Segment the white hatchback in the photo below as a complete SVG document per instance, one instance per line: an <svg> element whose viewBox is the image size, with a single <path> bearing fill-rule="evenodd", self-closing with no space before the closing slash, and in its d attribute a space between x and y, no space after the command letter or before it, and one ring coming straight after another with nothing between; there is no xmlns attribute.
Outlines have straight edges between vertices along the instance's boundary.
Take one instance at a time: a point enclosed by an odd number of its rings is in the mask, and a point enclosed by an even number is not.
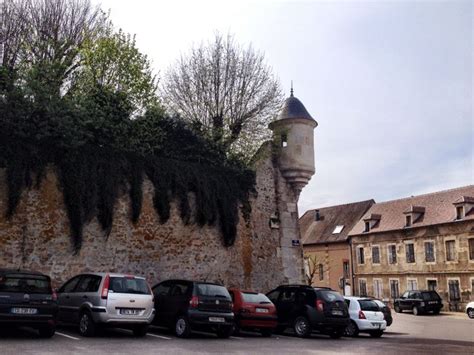
<svg viewBox="0 0 474 355"><path fill-rule="evenodd" d="M361 332L369 333L373 337L381 337L386 327L386 321L384 320L384 316L379 307L373 300L359 297L344 297L349 310L349 314L351 321L345 331L345 336L356 336Z"/></svg>

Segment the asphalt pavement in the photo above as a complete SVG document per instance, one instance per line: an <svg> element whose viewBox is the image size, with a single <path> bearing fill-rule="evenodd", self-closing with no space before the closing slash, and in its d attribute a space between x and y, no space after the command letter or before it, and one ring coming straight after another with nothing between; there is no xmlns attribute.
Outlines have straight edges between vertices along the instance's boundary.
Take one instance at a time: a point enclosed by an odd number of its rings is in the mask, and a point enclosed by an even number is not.
<svg viewBox="0 0 474 355"><path fill-rule="evenodd" d="M290 331L282 335L274 335L270 338L264 338L256 333L243 333L228 339L218 339L215 335L207 333L195 333L188 339L178 339L168 329L153 327L144 338L136 338L130 331L122 329L106 329L94 338L82 338L73 327L61 327L52 339L40 339L34 331L27 328L15 329L2 329L0 333L0 354L135 354L280 354L409 354L474 354L474 321L461 315L417 316L407 314L394 314L394 322L384 334L382 338L377 339L364 335L354 338L331 339L326 336L316 334L307 339L296 338Z"/></svg>

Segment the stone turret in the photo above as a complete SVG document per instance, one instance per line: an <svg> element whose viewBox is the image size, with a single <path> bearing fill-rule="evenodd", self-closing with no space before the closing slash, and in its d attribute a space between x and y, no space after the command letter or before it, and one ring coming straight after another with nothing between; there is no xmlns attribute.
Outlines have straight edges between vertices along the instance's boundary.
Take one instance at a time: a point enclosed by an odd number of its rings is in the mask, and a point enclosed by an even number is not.
<svg viewBox="0 0 474 355"><path fill-rule="evenodd" d="M297 197L302 189L309 181L315 172L314 153L314 139L313 132L317 123L308 112L302 103L293 94L293 88L289 97L286 99L282 109L276 121L272 122L269 127L273 132L274 142L280 146L279 161L279 168L283 176L295 191Z"/></svg>

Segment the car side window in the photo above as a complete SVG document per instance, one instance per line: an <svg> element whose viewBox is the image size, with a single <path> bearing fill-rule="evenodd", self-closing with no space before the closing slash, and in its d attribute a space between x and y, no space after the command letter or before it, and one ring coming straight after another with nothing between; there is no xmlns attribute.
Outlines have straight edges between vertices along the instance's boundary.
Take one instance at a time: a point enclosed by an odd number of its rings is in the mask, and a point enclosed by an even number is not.
<svg viewBox="0 0 474 355"><path fill-rule="evenodd" d="M407 290L402 296L401 298L404 299L408 298L409 294L409 293Z"/></svg>
<svg viewBox="0 0 474 355"><path fill-rule="evenodd" d="M88 275L87 276L83 276L77 287L75 292L97 292L102 278L100 276Z"/></svg>
<svg viewBox="0 0 474 355"><path fill-rule="evenodd" d="M71 279L64 284L58 291L60 293L68 293L73 292L79 281L80 281L81 275L80 275Z"/></svg>
<svg viewBox="0 0 474 355"><path fill-rule="evenodd" d="M86 292L87 289L89 285L89 283L92 279L92 277L88 275L86 275L82 277L78 285L75 290L75 292Z"/></svg>
<svg viewBox="0 0 474 355"><path fill-rule="evenodd" d="M299 291L296 297L296 300L299 305L303 305L305 304L308 297L308 296L307 292L303 291Z"/></svg>
<svg viewBox="0 0 474 355"><path fill-rule="evenodd" d="M189 286L187 284L183 283L175 283L171 289L171 296L182 296L187 295Z"/></svg>
<svg viewBox="0 0 474 355"><path fill-rule="evenodd" d="M286 302L291 303L295 301L296 295L296 291L291 289L283 291L280 301L282 302Z"/></svg>
<svg viewBox="0 0 474 355"><path fill-rule="evenodd" d="M274 303L276 303L278 300L280 292L279 290L276 290L271 292L266 296Z"/></svg>
<svg viewBox="0 0 474 355"><path fill-rule="evenodd" d="M169 292L172 285L172 283L168 282L164 282L160 284L153 288L153 292L155 296L167 296Z"/></svg>

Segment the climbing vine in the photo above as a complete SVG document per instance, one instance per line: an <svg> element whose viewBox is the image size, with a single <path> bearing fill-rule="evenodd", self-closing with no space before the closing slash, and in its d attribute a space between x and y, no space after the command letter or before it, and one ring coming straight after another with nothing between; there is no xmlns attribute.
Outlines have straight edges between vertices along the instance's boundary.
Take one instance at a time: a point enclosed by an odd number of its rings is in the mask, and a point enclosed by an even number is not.
<svg viewBox="0 0 474 355"><path fill-rule="evenodd" d="M5 168L8 190L7 217L14 215L23 190L39 185L47 166L53 166L56 170L63 195L69 221L72 242L76 253L81 247L84 226L96 216L106 237L112 230L115 203L122 193L128 193L130 197L131 222L137 223L141 214L144 177L148 178L154 186L153 203L161 223L165 223L170 217L170 205L175 200L183 223L195 223L199 225L219 225L225 246L232 245L236 236L240 205L245 218L249 218L250 208L249 197L254 193L255 173L237 160L229 158L211 142L195 133L178 119L167 116L161 108L149 109L143 116L131 118L131 111L126 97L98 86L91 96L76 98L64 97L47 100L35 100L17 87L3 92L0 101L0 168ZM190 193L195 197L191 204Z"/></svg>

